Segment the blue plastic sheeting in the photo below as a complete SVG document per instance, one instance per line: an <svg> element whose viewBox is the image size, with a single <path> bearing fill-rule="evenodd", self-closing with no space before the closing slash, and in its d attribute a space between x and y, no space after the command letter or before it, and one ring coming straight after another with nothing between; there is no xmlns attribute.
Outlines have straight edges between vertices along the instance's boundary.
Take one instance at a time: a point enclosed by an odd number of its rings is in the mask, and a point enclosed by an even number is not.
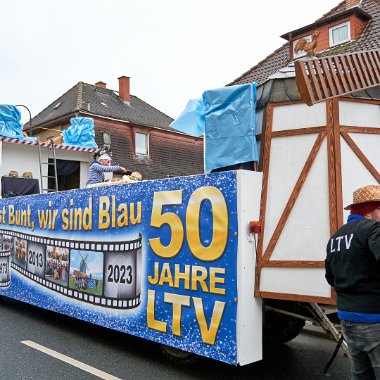
<svg viewBox="0 0 380 380"><path fill-rule="evenodd" d="M70 121L71 124L67 130L63 130L61 133L63 137L64 145L71 145L83 147L88 148L97 148L98 146L95 141L95 135L94 122L92 118L80 117L75 118L71 118Z"/></svg>
<svg viewBox="0 0 380 380"><path fill-rule="evenodd" d="M0 136L1 136L23 140L36 140L36 137L30 137L24 136L22 132L23 126L21 122L20 123L21 118L21 114L19 110L18 110L16 106L10 105L0 104Z"/></svg>
<svg viewBox="0 0 380 380"><path fill-rule="evenodd" d="M205 91L202 96L202 99L190 101L183 112L171 125L173 128L192 135L199 136L204 132L205 138L205 171L208 173L215 169L247 162L258 161L258 153L255 132L256 83L240 85Z"/></svg>
<svg viewBox="0 0 380 380"><path fill-rule="evenodd" d="M188 134L199 137L204 134L205 130L204 111L205 111L204 104L202 99L191 99L187 104L184 111L179 115L177 119L173 121L170 125L170 127Z"/></svg>

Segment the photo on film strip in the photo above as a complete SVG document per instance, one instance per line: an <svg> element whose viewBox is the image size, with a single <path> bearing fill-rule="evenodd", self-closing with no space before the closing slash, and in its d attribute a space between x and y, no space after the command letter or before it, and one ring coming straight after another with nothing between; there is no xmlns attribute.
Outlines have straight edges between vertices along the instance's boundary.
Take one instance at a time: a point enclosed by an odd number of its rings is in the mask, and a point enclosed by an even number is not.
<svg viewBox="0 0 380 380"><path fill-rule="evenodd" d="M13 252L13 237L8 235L2 234L1 237L2 250L7 251Z"/></svg>
<svg viewBox="0 0 380 380"><path fill-rule="evenodd" d="M27 255L27 240L24 239L20 237L12 237L11 239L13 240L12 247L12 262L14 263L18 266L22 268L26 269Z"/></svg>
<svg viewBox="0 0 380 380"><path fill-rule="evenodd" d="M104 259L103 252L80 250L73 249L70 253L70 259L69 288L90 294L97 295L102 295L103 291L103 261Z"/></svg>
<svg viewBox="0 0 380 380"><path fill-rule="evenodd" d="M53 245L48 245L46 249L46 258L45 275L45 279L54 283L62 285L67 287L69 276L69 267L70 251L68 248L55 246Z"/></svg>
<svg viewBox="0 0 380 380"><path fill-rule="evenodd" d="M1 288L8 287L10 284L10 268L11 248L11 240L9 239L5 239L4 241L4 236L0 236L0 286Z"/></svg>

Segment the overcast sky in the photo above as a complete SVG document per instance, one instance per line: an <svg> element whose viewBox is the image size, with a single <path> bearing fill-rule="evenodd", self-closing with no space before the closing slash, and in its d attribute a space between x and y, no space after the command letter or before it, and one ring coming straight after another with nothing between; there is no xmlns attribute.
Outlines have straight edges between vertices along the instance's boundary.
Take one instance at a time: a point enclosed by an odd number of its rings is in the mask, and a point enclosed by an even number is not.
<svg viewBox="0 0 380 380"><path fill-rule="evenodd" d="M337 0L302 0L296 1L276 0L36 0L0 0L0 33L1 37L0 104L23 104L30 108L33 117L80 81L93 84L99 81L106 82L108 88L118 90L118 76L131 76L131 93L175 119L182 111L189 99L200 97L203 91L224 86L251 68L285 42L280 35L313 22L338 4ZM29 120L22 110L24 123Z"/></svg>

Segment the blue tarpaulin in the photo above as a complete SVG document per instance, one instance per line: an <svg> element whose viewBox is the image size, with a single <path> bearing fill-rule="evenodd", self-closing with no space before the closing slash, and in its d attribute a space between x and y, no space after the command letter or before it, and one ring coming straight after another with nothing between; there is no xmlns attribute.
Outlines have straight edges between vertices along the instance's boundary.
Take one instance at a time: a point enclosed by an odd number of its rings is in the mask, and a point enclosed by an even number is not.
<svg viewBox="0 0 380 380"><path fill-rule="evenodd" d="M170 126L185 133L199 136L204 132L205 140L205 169L206 173L219 168L247 162L258 161L258 153L255 132L256 83L225 87L219 89L209 90L204 92L201 99L190 101L182 113Z"/></svg>
<svg viewBox="0 0 380 380"><path fill-rule="evenodd" d="M92 118L80 117L75 118L71 118L70 121L71 125L68 129L61 132L63 139L65 145L73 145L88 148L97 148L98 146L95 141L95 135L94 122Z"/></svg>
<svg viewBox="0 0 380 380"><path fill-rule="evenodd" d="M36 137L30 137L24 136L22 130L23 130L23 126L21 122L21 114L17 107L12 105L0 104L0 136L25 140L36 140Z"/></svg>
<svg viewBox="0 0 380 380"><path fill-rule="evenodd" d="M203 134L205 130L204 123L204 104L202 99L191 99L187 104L184 111L170 124L170 127L191 135L199 137Z"/></svg>

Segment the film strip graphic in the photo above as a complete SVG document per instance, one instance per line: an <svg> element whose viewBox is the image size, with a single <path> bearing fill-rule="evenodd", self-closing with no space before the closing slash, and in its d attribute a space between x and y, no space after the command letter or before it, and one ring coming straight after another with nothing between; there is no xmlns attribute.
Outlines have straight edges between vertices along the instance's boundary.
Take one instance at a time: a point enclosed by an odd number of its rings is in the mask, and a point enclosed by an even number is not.
<svg viewBox="0 0 380 380"><path fill-rule="evenodd" d="M135 308L140 305L142 256L142 237L140 233L137 239L120 242L94 242L78 241L41 237L8 230L0 230L2 251L5 257L8 252L8 267L11 258L11 267L26 277L47 288L71 298L108 308L125 309ZM2 257L0 254L0 269ZM8 269L8 281L10 281L9 274Z"/></svg>
<svg viewBox="0 0 380 380"><path fill-rule="evenodd" d="M3 287L8 287L10 284L10 258L11 254L10 250L6 250L4 251L0 251L0 288Z"/></svg>

